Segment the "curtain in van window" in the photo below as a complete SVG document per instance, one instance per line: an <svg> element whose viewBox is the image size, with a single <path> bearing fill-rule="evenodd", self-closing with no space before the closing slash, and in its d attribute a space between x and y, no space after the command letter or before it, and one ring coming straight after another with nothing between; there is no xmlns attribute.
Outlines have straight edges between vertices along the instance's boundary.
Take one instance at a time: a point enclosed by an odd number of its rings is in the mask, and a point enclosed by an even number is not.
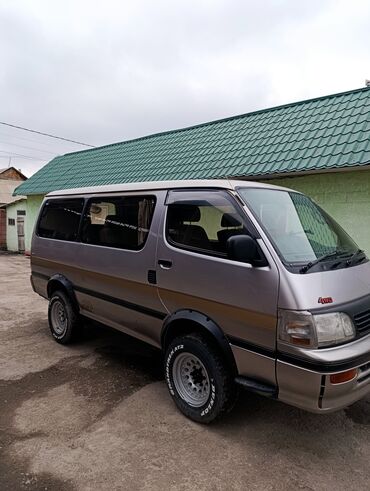
<svg viewBox="0 0 370 491"><path fill-rule="evenodd" d="M149 231L151 219L153 214L154 208L154 201L152 200L144 199L139 202L138 219L138 243L143 244Z"/></svg>

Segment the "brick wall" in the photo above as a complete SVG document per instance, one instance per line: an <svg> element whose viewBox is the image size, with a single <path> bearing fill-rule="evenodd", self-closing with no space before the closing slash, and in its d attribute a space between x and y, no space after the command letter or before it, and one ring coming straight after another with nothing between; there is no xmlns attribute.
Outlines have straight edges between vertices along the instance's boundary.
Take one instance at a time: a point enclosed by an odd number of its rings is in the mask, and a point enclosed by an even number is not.
<svg viewBox="0 0 370 491"><path fill-rule="evenodd" d="M2 208L0 208L0 250L2 249L6 249L6 209Z"/></svg>
<svg viewBox="0 0 370 491"><path fill-rule="evenodd" d="M287 187L303 192L311 197L331 215L335 218L338 223L346 230L362 249L364 249L370 255L370 170L356 170L358 171L341 172L337 172L322 174L315 174L304 176L269 180L268 183Z"/></svg>

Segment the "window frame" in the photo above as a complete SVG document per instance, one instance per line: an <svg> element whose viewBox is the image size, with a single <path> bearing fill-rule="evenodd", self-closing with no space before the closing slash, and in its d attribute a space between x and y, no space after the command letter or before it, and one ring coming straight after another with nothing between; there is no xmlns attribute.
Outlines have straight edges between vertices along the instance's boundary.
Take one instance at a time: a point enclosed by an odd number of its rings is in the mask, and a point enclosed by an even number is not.
<svg viewBox="0 0 370 491"><path fill-rule="evenodd" d="M76 243L80 242L80 233L83 214L85 209L86 201L86 197L60 197L56 198L50 198L46 199L41 208L38 216L35 228L35 235L41 239L61 241L60 242ZM82 207L80 215L79 224L78 226L75 240L59 239L57 238L45 237L39 234L40 223L45 209L51 203L59 202L64 201L78 201L78 200L82 201Z"/></svg>
<svg viewBox="0 0 370 491"><path fill-rule="evenodd" d="M208 250L210 249L204 249L179 243L171 239L168 234L168 215L169 205L177 203L176 202L170 203L170 194L184 193L195 194L202 193L217 193L222 195L234 207L237 212L242 224L246 229L251 237L255 239L260 238L257 230L247 215L236 197L225 188L177 188L175 189L169 189L167 192L164 204L165 208L165 213L163 237L166 243L174 248L205 256L226 260L232 262L238 262L227 257L227 253Z"/></svg>
<svg viewBox="0 0 370 491"><path fill-rule="evenodd" d="M146 244L151 231L151 229L153 222L153 218L156 210L157 202L157 196L153 194L133 194L119 194L99 195L91 196L85 199L85 201L80 223L79 230L79 239L80 243L91 246L99 247L103 247L113 249L137 252L143 250ZM113 199L124 199L126 198L143 198L152 199L154 203L154 206L152 214L149 225L148 232L143 243L136 248L127 248L120 246L109 245L92 243L86 242L83 238L83 229L85 221L88 217L87 216L90 205L92 201L101 200L101 201Z"/></svg>

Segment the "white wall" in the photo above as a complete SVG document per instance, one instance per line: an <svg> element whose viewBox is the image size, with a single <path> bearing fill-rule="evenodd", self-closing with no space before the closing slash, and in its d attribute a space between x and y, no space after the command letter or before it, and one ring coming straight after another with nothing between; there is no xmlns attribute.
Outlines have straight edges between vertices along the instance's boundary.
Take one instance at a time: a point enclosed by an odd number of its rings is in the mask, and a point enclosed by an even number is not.
<svg viewBox="0 0 370 491"><path fill-rule="evenodd" d="M25 231L26 231L27 213L27 200L22 200L9 205L7 208L6 226L7 248L10 251L17 252L18 250L17 220L17 210L26 210L26 215L23 216L25 224ZM9 225L9 218L15 220L15 225Z"/></svg>

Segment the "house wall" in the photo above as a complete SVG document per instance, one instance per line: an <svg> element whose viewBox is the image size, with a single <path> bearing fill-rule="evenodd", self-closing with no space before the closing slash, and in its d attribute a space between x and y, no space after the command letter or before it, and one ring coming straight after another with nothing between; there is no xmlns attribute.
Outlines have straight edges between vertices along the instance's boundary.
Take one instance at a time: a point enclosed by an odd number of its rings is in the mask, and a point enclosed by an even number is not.
<svg viewBox="0 0 370 491"><path fill-rule="evenodd" d="M23 216L26 230L27 218L27 201L23 200L22 201L16 202L7 206L7 212L6 223L7 221L6 230L6 238L7 250L9 251L18 252L18 245L17 222L17 211L20 210L26 211L26 215ZM9 225L9 219L15 219L15 225Z"/></svg>
<svg viewBox="0 0 370 491"><path fill-rule="evenodd" d="M15 168L11 167L10 168L3 170L0 175L0 179L7 179L20 181L24 181L26 178L19 173ZM18 185L20 184L19 182Z"/></svg>
<svg viewBox="0 0 370 491"><path fill-rule="evenodd" d="M27 254L31 249L31 244L33 231L38 215L41 204L44 197L43 195L30 195L27 199L27 218L25 230L25 248Z"/></svg>
<svg viewBox="0 0 370 491"><path fill-rule="evenodd" d="M5 204L10 203L14 201L18 200L23 196L18 196L14 197L13 194L14 190L20 185L20 181L18 180L6 179L0 179L0 204Z"/></svg>
<svg viewBox="0 0 370 491"><path fill-rule="evenodd" d="M6 249L6 209L4 208L0 208L0 250Z"/></svg>
<svg viewBox="0 0 370 491"><path fill-rule="evenodd" d="M345 229L362 249L370 256L370 170L358 170L356 171L340 172L321 174L316 174L278 179L273 179L265 182L294 189L304 193L311 197L331 215L335 218L338 223Z"/></svg>

